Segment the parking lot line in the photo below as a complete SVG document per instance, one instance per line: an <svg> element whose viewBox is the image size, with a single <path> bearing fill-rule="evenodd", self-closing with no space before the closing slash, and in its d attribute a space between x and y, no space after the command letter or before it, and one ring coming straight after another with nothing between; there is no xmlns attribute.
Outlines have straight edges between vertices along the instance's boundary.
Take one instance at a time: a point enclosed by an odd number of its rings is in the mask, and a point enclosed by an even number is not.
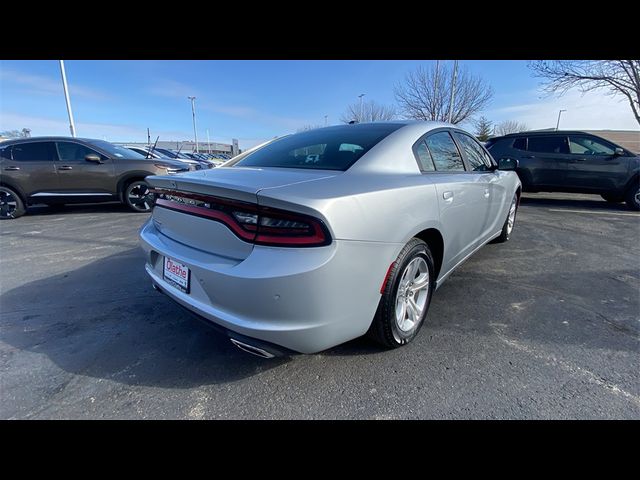
<svg viewBox="0 0 640 480"><path fill-rule="evenodd" d="M597 211L577 210L561 209L548 209L548 211L559 212L581 213L588 214L612 215L640 217L640 213L636 214L637 213L623 213L619 212Z"/></svg>

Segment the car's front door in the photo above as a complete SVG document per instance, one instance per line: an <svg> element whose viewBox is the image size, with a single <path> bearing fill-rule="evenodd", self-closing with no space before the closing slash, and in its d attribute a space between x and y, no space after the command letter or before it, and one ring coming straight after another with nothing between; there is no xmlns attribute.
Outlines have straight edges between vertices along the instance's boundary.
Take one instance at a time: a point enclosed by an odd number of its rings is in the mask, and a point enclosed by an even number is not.
<svg viewBox="0 0 640 480"><path fill-rule="evenodd" d="M58 191L59 185L55 165L56 153L54 143L49 141L35 141L15 144L6 148L3 155L2 174L8 177L28 196L40 196L44 193Z"/></svg>
<svg viewBox="0 0 640 480"><path fill-rule="evenodd" d="M445 247L441 272L446 273L473 251L479 240L486 217L488 199L483 198L484 202L478 202L477 195L482 189L478 189L479 175L466 170L459 150L448 130L439 130L426 136L422 143L417 145L416 151L424 149L424 155L419 155L432 162L434 173L430 175L430 179L436 188L440 214L440 220ZM427 163L424 159L421 163ZM426 171L423 165L422 170Z"/></svg>
<svg viewBox="0 0 640 480"><path fill-rule="evenodd" d="M110 158L82 144L70 141L61 141L56 142L59 160L55 163L59 179L60 189L70 194L92 194L107 195L116 191L116 183L113 162ZM85 160L86 156L91 154L100 156L100 163Z"/></svg>
<svg viewBox="0 0 640 480"><path fill-rule="evenodd" d="M615 156L615 146L603 140L587 135L569 135L570 158L567 165L566 180L566 186L575 190L590 191L595 193L615 191L621 189L628 179L628 169L629 157Z"/></svg>

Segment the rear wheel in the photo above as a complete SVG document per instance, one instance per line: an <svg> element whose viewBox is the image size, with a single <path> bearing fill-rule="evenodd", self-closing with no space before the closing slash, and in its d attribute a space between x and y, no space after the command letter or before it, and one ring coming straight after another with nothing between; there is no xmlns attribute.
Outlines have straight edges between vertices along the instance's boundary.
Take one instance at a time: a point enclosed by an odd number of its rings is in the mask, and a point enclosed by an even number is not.
<svg viewBox="0 0 640 480"><path fill-rule="evenodd" d="M414 237L402 250L390 270L382 297L368 335L384 346L390 348L396 348L406 344L414 339L422 325L427 314L434 288L435 272L433 257L427 243Z"/></svg>
<svg viewBox="0 0 640 480"><path fill-rule="evenodd" d="M129 208L134 211L143 213L150 212L154 205L155 199L148 184L143 180L136 180L127 185L124 194L124 201Z"/></svg>
<svg viewBox="0 0 640 480"><path fill-rule="evenodd" d="M503 243L509 240L515 225L515 221L517 212L518 202L518 194L516 193L513 198L509 208L509 211L501 232L500 236L493 240L492 243Z"/></svg>
<svg viewBox="0 0 640 480"><path fill-rule="evenodd" d="M638 211L640 209L640 182L637 182L629 188L625 196L625 201L630 209Z"/></svg>
<svg viewBox="0 0 640 480"><path fill-rule="evenodd" d="M624 201L624 198L619 196L608 194L602 194L601 197L606 201L612 203L620 203Z"/></svg>
<svg viewBox="0 0 640 480"><path fill-rule="evenodd" d="M24 203L18 194L10 188L2 186L0 189L0 219L12 219L17 218L25 214L26 210Z"/></svg>

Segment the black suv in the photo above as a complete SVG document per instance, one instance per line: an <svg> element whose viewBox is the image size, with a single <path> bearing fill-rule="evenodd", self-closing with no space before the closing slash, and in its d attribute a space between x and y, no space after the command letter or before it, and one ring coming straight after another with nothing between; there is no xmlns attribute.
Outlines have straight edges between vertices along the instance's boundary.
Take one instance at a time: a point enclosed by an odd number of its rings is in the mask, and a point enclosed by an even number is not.
<svg viewBox="0 0 640 480"><path fill-rule="evenodd" d="M188 166L183 163L165 159L146 159L143 155L105 141L63 137L38 137L0 142L0 219L16 218L24 214L28 205L36 203L55 204L121 201L134 211L147 213L153 206L153 196L144 180L146 176L178 173L188 171Z"/></svg>
<svg viewBox="0 0 640 480"><path fill-rule="evenodd" d="M599 194L607 201L616 203L624 201L634 210L640 210L640 157L616 144L595 135L577 131L533 131L506 135L490 139L485 146L496 160L506 157L518 159L519 163L517 171L525 191L534 192L565 192Z"/></svg>

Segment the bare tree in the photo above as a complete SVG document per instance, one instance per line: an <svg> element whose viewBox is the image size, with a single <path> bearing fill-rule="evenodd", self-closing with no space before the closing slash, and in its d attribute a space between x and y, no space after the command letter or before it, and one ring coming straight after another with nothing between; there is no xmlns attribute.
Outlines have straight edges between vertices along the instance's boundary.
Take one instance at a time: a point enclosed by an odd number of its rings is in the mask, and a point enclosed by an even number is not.
<svg viewBox="0 0 640 480"><path fill-rule="evenodd" d="M22 130L8 130L0 132L0 136L6 137L9 138L27 138L31 136L31 130L27 128L23 128Z"/></svg>
<svg viewBox="0 0 640 480"><path fill-rule="evenodd" d="M452 88L453 69L450 65L442 63L438 65L420 66L414 71L408 73L403 84L397 85L394 90L396 99L405 116L409 118L421 120L447 121ZM451 123L458 124L471 117L485 108L493 97L493 90L481 77L471 74L465 67L458 69L455 85L455 95L451 118Z"/></svg>
<svg viewBox="0 0 640 480"><path fill-rule="evenodd" d="M346 111L341 115L340 120L344 123L349 123L353 121L358 123L391 120L397 118L396 110L394 106L390 106L379 104L372 100L362 103L362 108L359 101L348 105Z"/></svg>
<svg viewBox="0 0 640 480"><path fill-rule="evenodd" d="M484 142L488 140L493 132L493 126L492 122L482 115L475 123L476 130L475 135L478 140Z"/></svg>
<svg viewBox="0 0 640 480"><path fill-rule="evenodd" d="M498 135L507 135L507 134L520 132L528 130L528 126L525 124L517 121L511 120L505 120L505 121L498 123L495 128L495 133Z"/></svg>
<svg viewBox="0 0 640 480"><path fill-rule="evenodd" d="M563 60L559 61L536 61L529 64L536 76L544 79L546 92L563 94L570 89L577 88L584 93L594 90L601 89L607 90L610 95L626 97L637 121L640 125L640 60L592 60L572 61Z"/></svg>

